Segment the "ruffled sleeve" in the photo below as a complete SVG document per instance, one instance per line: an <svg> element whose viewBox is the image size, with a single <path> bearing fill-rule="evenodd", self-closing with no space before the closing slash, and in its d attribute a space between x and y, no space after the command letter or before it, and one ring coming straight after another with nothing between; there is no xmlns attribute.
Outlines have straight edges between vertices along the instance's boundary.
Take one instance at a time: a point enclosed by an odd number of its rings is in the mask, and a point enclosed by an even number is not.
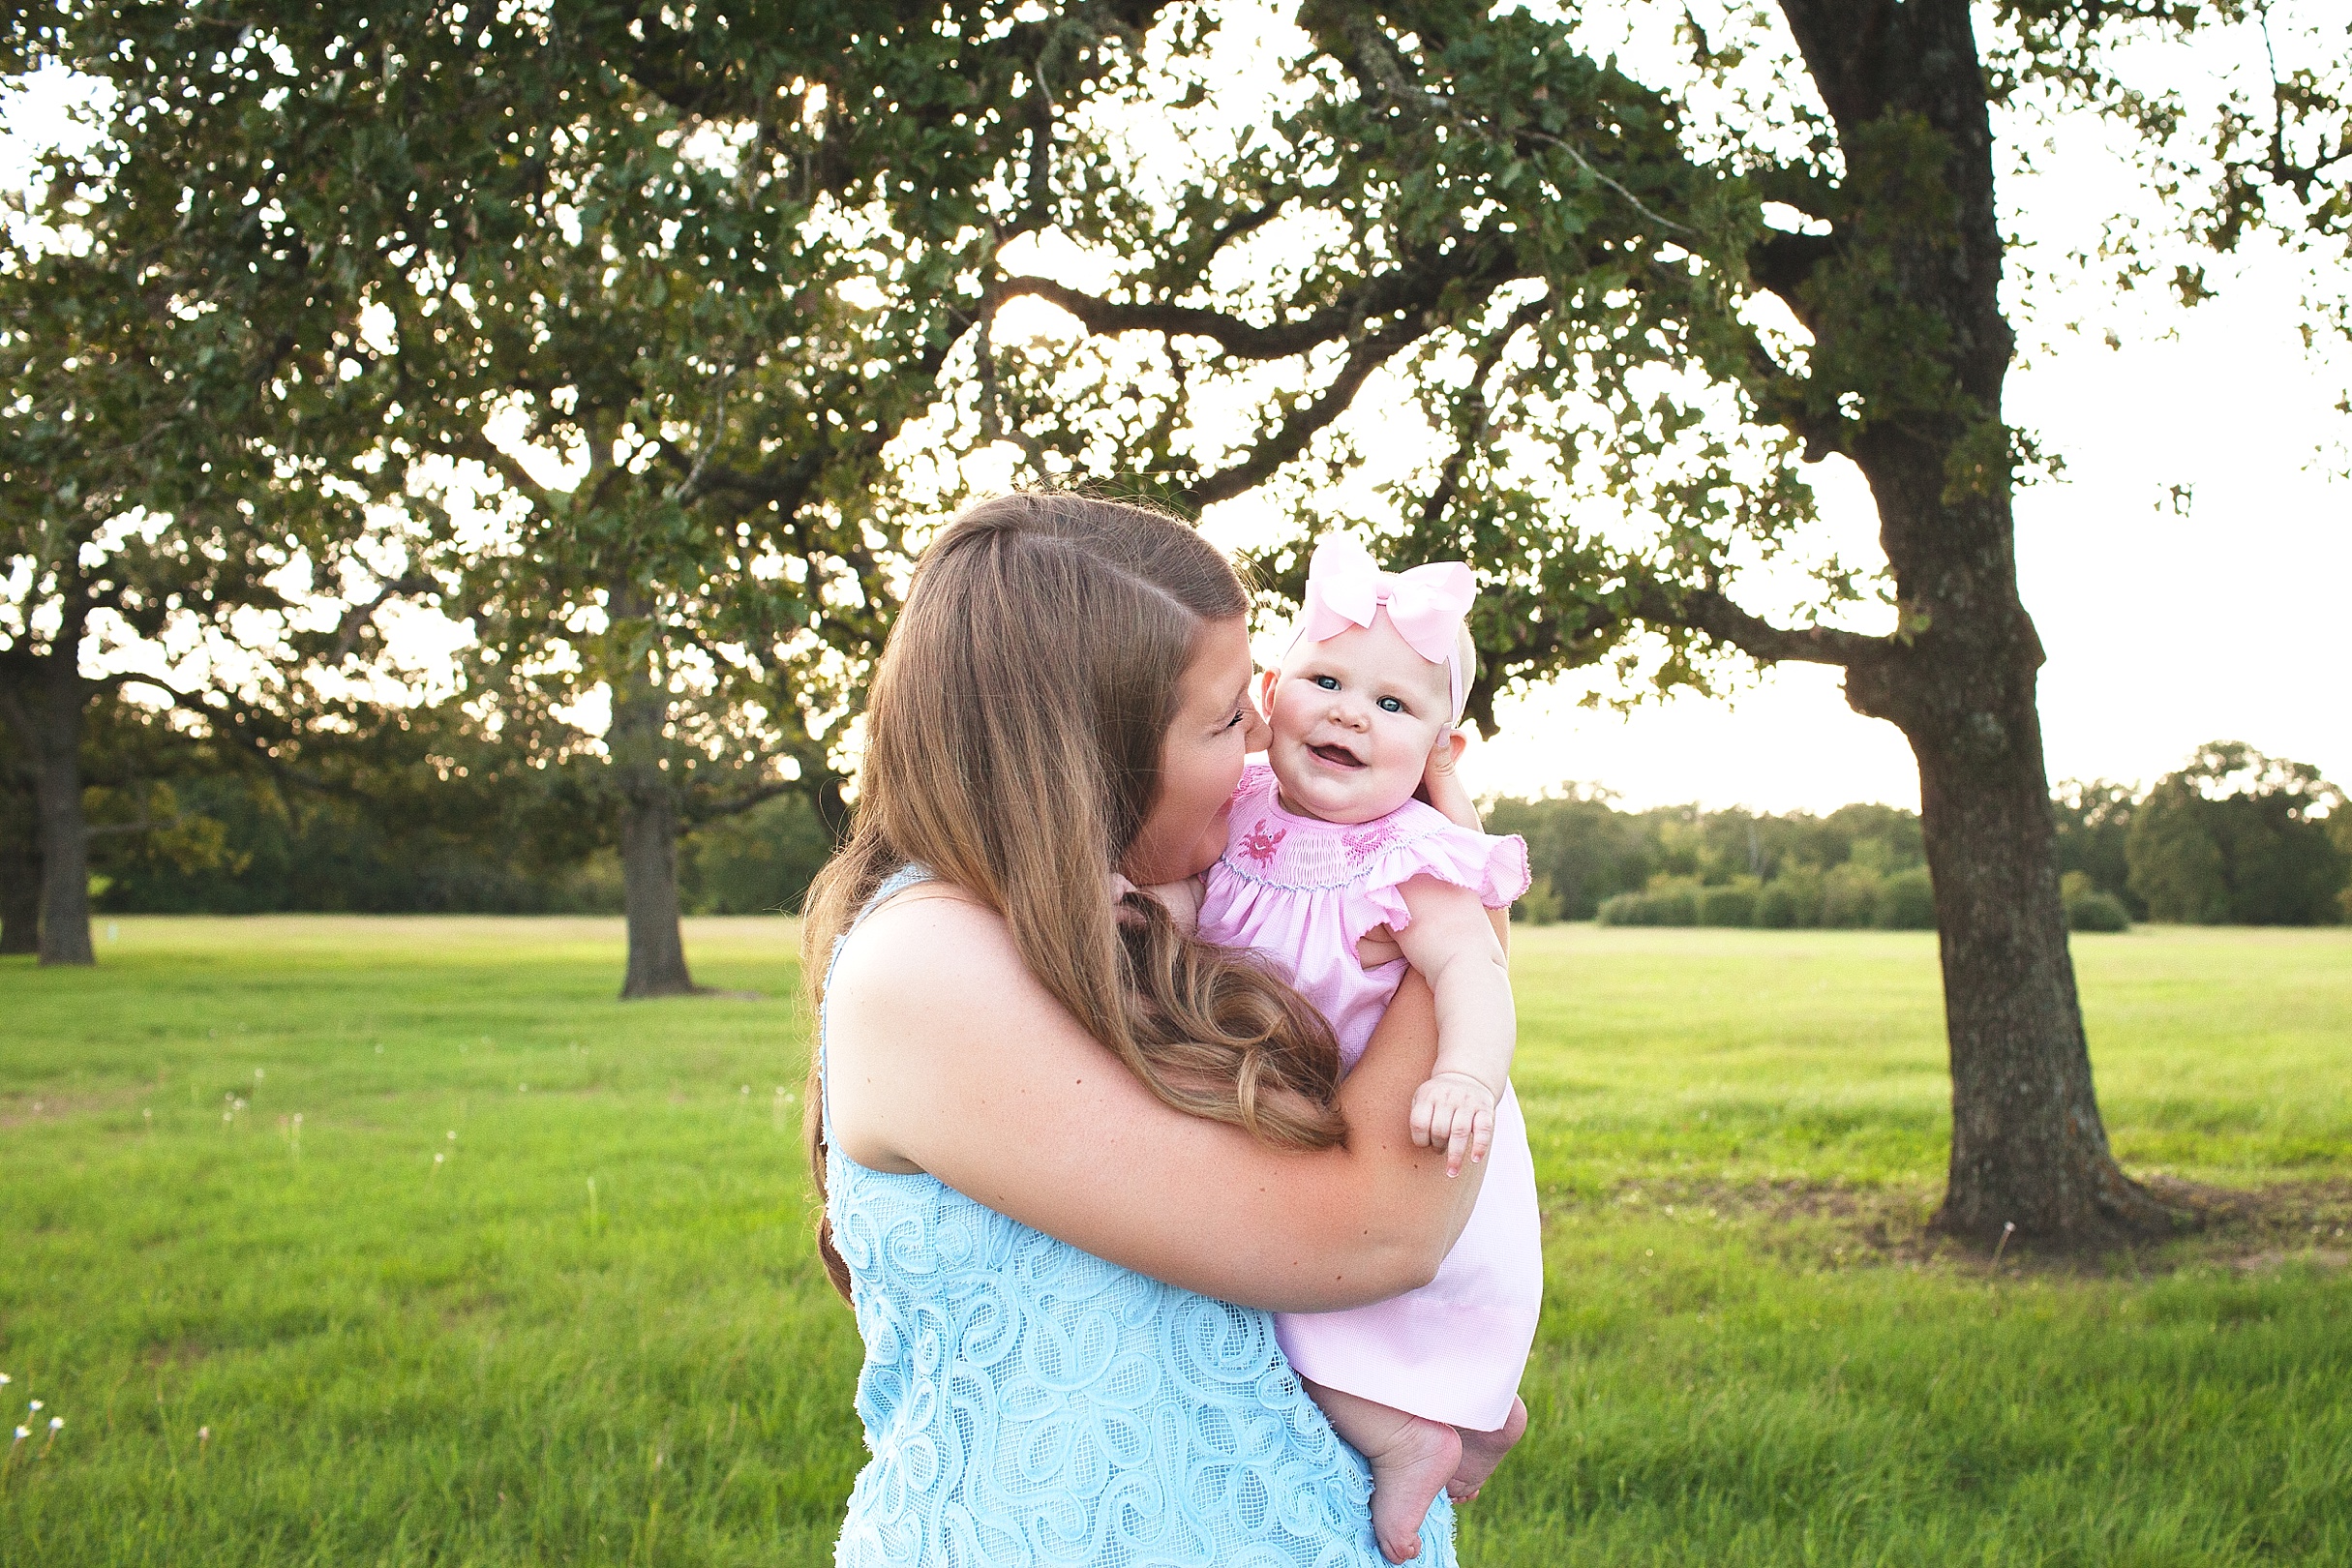
<svg viewBox="0 0 2352 1568"><path fill-rule="evenodd" d="M1518 835L1488 835L1455 825L1431 808L1421 807L1427 818L1402 827L1397 842L1376 852L1346 903L1347 939L1351 946L1380 924L1402 932L1413 919L1401 890L1406 883L1423 876L1473 890L1488 909L1504 908L1524 895L1531 882L1526 842Z"/></svg>

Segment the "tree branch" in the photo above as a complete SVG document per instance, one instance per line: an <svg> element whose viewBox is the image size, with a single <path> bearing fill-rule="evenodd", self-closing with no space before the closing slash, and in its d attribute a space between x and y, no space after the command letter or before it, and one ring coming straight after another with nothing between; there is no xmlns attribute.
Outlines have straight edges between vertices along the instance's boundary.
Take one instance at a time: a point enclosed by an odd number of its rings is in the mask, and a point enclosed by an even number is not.
<svg viewBox="0 0 2352 1568"><path fill-rule="evenodd" d="M1270 436L1255 445L1246 459L1181 490L1186 504L1195 510L1247 492L1301 453L1312 437L1345 412L1362 384L1386 360L1423 335L1427 328L1414 319L1355 345L1339 373L1318 398L1287 419Z"/></svg>
<svg viewBox="0 0 2352 1568"><path fill-rule="evenodd" d="M1471 407L1471 416L1440 472L1439 479L1424 506L1421 521L1424 528L1432 527L1445 515L1459 490L1460 477L1473 452L1484 442L1492 411L1485 384L1515 338L1550 311L1554 301L1547 294L1525 302L1516 309L1478 356L1464 395Z"/></svg>
<svg viewBox="0 0 2352 1568"><path fill-rule="evenodd" d="M1237 359L1267 360L1295 357L1349 334L1360 322L1436 305L1446 288L1459 283L1490 288L1525 274L1506 249L1490 245L1462 244L1421 266L1396 269L1373 278L1351 295L1295 321L1261 327L1216 310L1164 303L1136 303L1106 300L1044 278L1019 275L1004 279L990 290L981 309L992 312L1011 297L1042 298L1070 314L1093 333L1115 335L1140 331L1210 339Z"/></svg>
<svg viewBox="0 0 2352 1568"><path fill-rule="evenodd" d="M1677 591L1662 584L1651 584L1639 594L1632 611L1643 619L1686 627L1746 653L1763 663L1799 662L1847 667L1886 654L1896 646L1891 640L1821 625L1796 628L1776 627L1739 606L1716 589L1704 588Z"/></svg>
<svg viewBox="0 0 2352 1568"><path fill-rule="evenodd" d="M437 590L441 587L437 581L423 574L411 573L388 581L371 600L347 608L339 621L334 648L334 662L340 665L352 651L361 633L376 612L394 599L421 595Z"/></svg>
<svg viewBox="0 0 2352 1568"><path fill-rule="evenodd" d="M1815 311L1802 298L1802 287L1817 267L1837 254L1833 236L1773 230L1750 248L1746 256L1750 272L1756 282L1781 299L1809 329L1815 328Z"/></svg>
<svg viewBox="0 0 2352 1568"><path fill-rule="evenodd" d="M684 803L679 814L689 826L698 826L712 820L740 814L778 797L813 788L815 781L804 777L799 779L772 781L738 792L732 795Z"/></svg>

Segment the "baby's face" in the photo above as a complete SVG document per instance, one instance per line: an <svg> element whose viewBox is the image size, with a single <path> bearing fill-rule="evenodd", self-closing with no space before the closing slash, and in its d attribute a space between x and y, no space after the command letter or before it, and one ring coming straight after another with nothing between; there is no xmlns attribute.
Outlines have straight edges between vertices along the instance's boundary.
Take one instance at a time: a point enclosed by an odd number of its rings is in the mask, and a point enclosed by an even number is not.
<svg viewBox="0 0 2352 1568"><path fill-rule="evenodd" d="M1398 634L1383 609L1369 628L1355 626L1322 643L1300 641L1266 680L1271 738L1268 756L1287 809L1329 822L1354 824L1385 816L1413 796L1433 749L1452 722L1448 668L1420 657Z"/></svg>

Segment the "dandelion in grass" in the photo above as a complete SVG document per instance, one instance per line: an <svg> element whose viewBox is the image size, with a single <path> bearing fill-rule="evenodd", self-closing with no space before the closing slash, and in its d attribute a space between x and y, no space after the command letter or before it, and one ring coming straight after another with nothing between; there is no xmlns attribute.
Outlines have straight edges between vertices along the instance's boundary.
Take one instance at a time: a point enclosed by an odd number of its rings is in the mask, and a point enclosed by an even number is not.
<svg viewBox="0 0 2352 1568"><path fill-rule="evenodd" d="M20 1442L30 1436L30 1430L25 1426L20 1424L15 1428L14 1437L15 1441Z"/></svg>

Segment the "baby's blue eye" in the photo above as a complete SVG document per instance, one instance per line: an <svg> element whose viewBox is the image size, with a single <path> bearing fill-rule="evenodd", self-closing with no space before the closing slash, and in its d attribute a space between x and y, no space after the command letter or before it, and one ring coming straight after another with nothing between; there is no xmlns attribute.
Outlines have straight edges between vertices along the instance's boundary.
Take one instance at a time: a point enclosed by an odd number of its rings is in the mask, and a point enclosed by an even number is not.
<svg viewBox="0 0 2352 1568"><path fill-rule="evenodd" d="M1328 690L1335 690L1339 688L1339 682L1336 678L1326 675L1320 675L1312 678L1320 688Z"/></svg>
<svg viewBox="0 0 2352 1568"><path fill-rule="evenodd" d="M1385 711L1396 713L1403 711L1403 706L1401 700L1394 697L1384 697L1378 700L1378 706Z"/></svg>

